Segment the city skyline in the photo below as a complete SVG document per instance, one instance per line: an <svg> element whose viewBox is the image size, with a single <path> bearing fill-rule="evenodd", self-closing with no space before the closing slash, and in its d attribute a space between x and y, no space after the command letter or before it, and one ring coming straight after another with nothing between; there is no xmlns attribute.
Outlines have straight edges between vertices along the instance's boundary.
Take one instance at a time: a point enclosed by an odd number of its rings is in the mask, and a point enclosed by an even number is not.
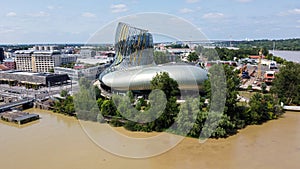
<svg viewBox="0 0 300 169"><path fill-rule="evenodd" d="M278 39L299 38L300 20L300 2L296 0L279 1L267 0L260 1L256 0L215 0L211 1L197 0L164 1L118 0L110 1L90 0L79 2L52 0L46 2L37 0L22 1L18 0L2 1L2 9L0 13L0 44L44 43L84 43L96 32L101 28L115 20L122 17L139 13L148 12L164 13L179 17L189 22L194 25L206 35L208 39L231 40L260 39Z"/></svg>

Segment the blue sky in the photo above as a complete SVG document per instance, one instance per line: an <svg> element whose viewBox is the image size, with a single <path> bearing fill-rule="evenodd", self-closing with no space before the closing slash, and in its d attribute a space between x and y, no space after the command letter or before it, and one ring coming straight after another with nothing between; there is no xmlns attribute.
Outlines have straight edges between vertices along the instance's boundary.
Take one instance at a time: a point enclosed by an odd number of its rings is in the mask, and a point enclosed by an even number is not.
<svg viewBox="0 0 300 169"><path fill-rule="evenodd" d="M300 38L300 0L287 0L283 1L275 0L108 0L82 0L78 1L66 0L49 0L45 1L39 0L8 0L1 2L0 19L0 44L13 43L84 43L98 30L112 21L121 17L138 13L147 12L156 12L169 14L180 17L190 22L198 28L210 39L270 39Z"/></svg>

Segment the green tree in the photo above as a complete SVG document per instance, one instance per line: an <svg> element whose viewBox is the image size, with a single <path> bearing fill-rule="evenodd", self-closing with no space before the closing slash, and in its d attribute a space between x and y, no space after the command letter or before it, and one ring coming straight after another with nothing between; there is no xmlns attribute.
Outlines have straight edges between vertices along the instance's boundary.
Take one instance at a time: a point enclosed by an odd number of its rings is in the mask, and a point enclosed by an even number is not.
<svg viewBox="0 0 300 169"><path fill-rule="evenodd" d="M288 62L279 70L281 71L277 74L272 86L271 91L272 93L277 95L277 97L279 97L281 101L288 105L292 104L296 105L300 105L300 75L299 77L300 71L300 64L292 62Z"/></svg>
<svg viewBox="0 0 300 169"><path fill-rule="evenodd" d="M233 70L233 68L227 65L214 65L209 69L210 76L209 80L205 82L205 89L208 94L207 97L209 98L213 97L218 98L215 100L221 99L223 100L215 101L220 103L224 102L225 98L226 98L225 104L225 108L224 113L228 115L228 116L232 118L235 116L237 105L238 99L237 99L239 84L240 86L240 80L238 77L238 72ZM225 70L223 75L219 73L221 69ZM211 87L214 87L214 94L212 97L212 92ZM216 92L216 90L225 90L225 92ZM225 93L226 97L225 97L218 94L222 94ZM221 83L217 86L215 86L216 82ZM223 80L227 80L225 84ZM219 74L219 76L216 75Z"/></svg>
<svg viewBox="0 0 300 169"><path fill-rule="evenodd" d="M68 91L64 90L62 90L60 94L61 97L66 97L68 95Z"/></svg>
<svg viewBox="0 0 300 169"><path fill-rule="evenodd" d="M199 58L199 56L195 53L197 52L193 52L189 54L187 59L188 59L189 62L197 61Z"/></svg>
<svg viewBox="0 0 300 169"><path fill-rule="evenodd" d="M77 117L82 120L95 121L99 120L98 119L99 109L96 100L94 87L90 81L84 78L81 78L79 81L80 90L75 94L74 95L74 103L77 114Z"/></svg>
<svg viewBox="0 0 300 169"><path fill-rule="evenodd" d="M266 93L267 91L267 89L266 91L267 87L266 83L262 83L261 85L262 93Z"/></svg>
<svg viewBox="0 0 300 169"><path fill-rule="evenodd" d="M249 103L250 107L246 113L245 111L245 115L244 119L245 119L247 124L260 124L269 120L275 119L279 117L280 115L284 113L284 112L281 107L280 107L277 99L276 99L271 95L263 95L259 93L255 93L251 98Z"/></svg>
<svg viewBox="0 0 300 169"><path fill-rule="evenodd" d="M102 97L101 94L101 90L97 87L99 86L94 86L95 94L95 96L96 100Z"/></svg>
<svg viewBox="0 0 300 169"><path fill-rule="evenodd" d="M174 79L170 78L169 74L166 72L159 72L161 73L157 73L155 77L151 80L151 90L153 90L157 89L161 90L165 93L166 97L168 100L172 98L173 97L179 96L180 92L178 86L178 84Z"/></svg>
<svg viewBox="0 0 300 169"><path fill-rule="evenodd" d="M103 116L114 116L118 115L116 106L115 105L112 100L105 100L101 106L101 112Z"/></svg>
<svg viewBox="0 0 300 169"><path fill-rule="evenodd" d="M147 106L147 102L142 98L140 98L139 100L138 98L135 108L140 111L142 108L143 107Z"/></svg>
<svg viewBox="0 0 300 169"><path fill-rule="evenodd" d="M99 110L101 110L101 107L104 101L102 98L98 98L97 101L96 100Z"/></svg>
<svg viewBox="0 0 300 169"><path fill-rule="evenodd" d="M135 99L134 100L134 96L132 91L128 91L126 94L129 98L131 103L134 103Z"/></svg>
<svg viewBox="0 0 300 169"><path fill-rule="evenodd" d="M161 90L165 93L167 101L166 107L164 111L161 116L154 121L148 124L149 126L150 127L157 131L161 131L168 128L170 125L174 123L175 118L179 112L177 102L176 104L177 98L175 97L178 97L180 93L178 86L178 84L174 79L170 78L169 74L165 72L161 72L156 75L151 81L151 89L154 90L156 89Z"/></svg>
<svg viewBox="0 0 300 169"><path fill-rule="evenodd" d="M59 100L54 102L54 110L53 110L54 112L64 114L73 116L74 114L75 116L75 109L74 105L73 98L72 96L66 96L66 98L62 99Z"/></svg>
<svg viewBox="0 0 300 169"><path fill-rule="evenodd" d="M65 102L65 113L69 115L73 115L71 116L75 115L75 109L73 101L73 97L71 96L67 96Z"/></svg>
<svg viewBox="0 0 300 169"><path fill-rule="evenodd" d="M200 133L195 132L194 134L195 130L192 130L194 126L194 122L196 121L197 117L200 112L199 105L200 102L199 99L197 99L188 98L185 102L181 104L180 108L180 112L179 112L177 117L176 118L176 129L175 133L181 135L188 135L188 134L192 136L199 134Z"/></svg>

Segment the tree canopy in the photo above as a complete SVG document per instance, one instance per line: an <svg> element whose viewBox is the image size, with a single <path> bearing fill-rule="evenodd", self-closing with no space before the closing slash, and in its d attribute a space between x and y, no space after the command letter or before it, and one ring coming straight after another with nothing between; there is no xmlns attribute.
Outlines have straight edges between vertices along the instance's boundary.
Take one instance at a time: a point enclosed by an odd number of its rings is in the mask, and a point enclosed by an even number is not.
<svg viewBox="0 0 300 169"><path fill-rule="evenodd" d="M189 54L187 59L188 59L189 62L197 61L199 58L199 56L195 53L197 52L193 52Z"/></svg>
<svg viewBox="0 0 300 169"><path fill-rule="evenodd" d="M151 83L151 88L152 90L159 89L163 91L165 93L166 97L168 100L172 98L173 97L179 96L180 92L178 87L179 87L177 82L174 79L170 78L169 74L166 72L160 72L152 79L150 83Z"/></svg>
<svg viewBox="0 0 300 169"><path fill-rule="evenodd" d="M272 86L271 91L279 97L281 101L288 105L292 104L299 105L300 105L300 75L299 77L300 71L300 64L292 62L288 62L279 70L281 71L277 74Z"/></svg>

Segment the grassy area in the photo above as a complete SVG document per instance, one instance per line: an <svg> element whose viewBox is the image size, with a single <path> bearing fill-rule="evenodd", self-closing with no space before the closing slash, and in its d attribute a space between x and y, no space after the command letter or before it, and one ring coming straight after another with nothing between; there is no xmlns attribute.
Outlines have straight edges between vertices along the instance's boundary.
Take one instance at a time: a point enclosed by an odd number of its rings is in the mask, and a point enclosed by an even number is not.
<svg viewBox="0 0 300 169"><path fill-rule="evenodd" d="M252 91L254 92L244 91L239 91L239 95L249 99L256 93L260 93L261 92Z"/></svg>

